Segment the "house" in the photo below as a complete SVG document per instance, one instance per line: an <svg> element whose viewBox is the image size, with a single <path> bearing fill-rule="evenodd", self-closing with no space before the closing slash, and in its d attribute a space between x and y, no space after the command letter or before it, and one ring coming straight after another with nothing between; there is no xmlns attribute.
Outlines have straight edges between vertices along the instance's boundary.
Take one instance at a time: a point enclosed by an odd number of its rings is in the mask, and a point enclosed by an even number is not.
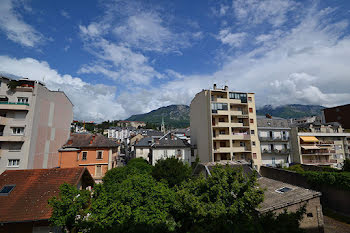
<svg viewBox="0 0 350 233"><path fill-rule="evenodd" d="M73 105L63 91L51 91L41 82L13 76L8 78L0 75L0 152L1 156L0 165L0 175L4 170L24 169L47 168L57 167L59 159L58 149L65 143L69 136L70 132L70 126L73 119Z"/></svg>
<svg viewBox="0 0 350 233"><path fill-rule="evenodd" d="M300 224L300 227L311 233L323 233L324 226L322 208L320 201L321 193L316 191L289 184L276 180L263 177L257 172L257 185L264 190L264 199L257 210L261 213L265 213L271 211L279 214L285 210L294 212L304 205L306 205L306 212ZM201 174L207 177L211 175L211 170L217 165L228 166L236 168L241 167L244 174L251 175L254 171L246 161L221 161L219 162L198 163L193 172L193 175L199 175Z"/></svg>
<svg viewBox="0 0 350 233"><path fill-rule="evenodd" d="M94 181L87 169L83 167L77 167L73 168L62 168L40 169L12 170L7 170L0 175L0 233L40 233L59 232L58 230L50 226L48 220L51 216L52 211L47 201L53 196L57 196L59 192L59 188L63 183L67 183L73 185L79 189L83 189L94 185Z"/></svg>
<svg viewBox="0 0 350 233"><path fill-rule="evenodd" d="M149 137L145 137L140 140L134 147L135 149L135 153L134 157L139 158L143 158L147 160L150 164L155 165L158 159L163 159L171 157L174 157L179 159L190 164L191 164L192 160L192 148L190 144L188 144L186 140L183 140L177 137L173 133L168 133L161 137L157 136Z"/></svg>
<svg viewBox="0 0 350 233"><path fill-rule="evenodd" d="M292 141L292 152L293 162L297 163L310 165L329 166L336 168L341 168L345 159L349 157L350 133L344 133L340 123L332 122L334 123L307 123L296 127L292 127L291 133Z"/></svg>
<svg viewBox="0 0 350 233"><path fill-rule="evenodd" d="M258 133L260 142L261 151L262 165L269 166L281 166L288 166L291 161L291 143L290 130L291 130L289 121L285 119L266 116L268 117L261 117L257 118L258 129Z"/></svg>
<svg viewBox="0 0 350 233"><path fill-rule="evenodd" d="M209 162L237 160L241 160L252 161L257 169L261 164L261 160L260 143L258 137L256 117L255 98L254 93L238 92L230 91L226 85L222 90L215 85L212 90L203 90L196 94L190 105L190 120L191 144L197 148L200 161L205 162Z"/></svg>
<svg viewBox="0 0 350 233"><path fill-rule="evenodd" d="M108 170L116 166L118 145L117 143L111 140L100 134L78 133L72 133L68 141L59 149L60 157L60 161L59 165L61 168L78 167L86 167L96 182L101 182L104 175Z"/></svg>

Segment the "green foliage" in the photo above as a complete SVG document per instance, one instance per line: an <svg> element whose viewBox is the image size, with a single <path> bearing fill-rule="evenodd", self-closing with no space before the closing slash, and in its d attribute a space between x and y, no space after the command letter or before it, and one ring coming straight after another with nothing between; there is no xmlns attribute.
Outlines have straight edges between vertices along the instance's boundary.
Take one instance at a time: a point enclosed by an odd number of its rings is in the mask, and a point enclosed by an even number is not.
<svg viewBox="0 0 350 233"><path fill-rule="evenodd" d="M299 118L304 117L321 115L323 107L318 105L305 105L295 104L292 104L288 105L284 105L276 107L272 107L271 105L266 105L263 107L259 109L257 109L257 114L260 115L264 115L269 114L276 117L279 117L287 119L294 118Z"/></svg>
<svg viewBox="0 0 350 233"><path fill-rule="evenodd" d="M303 173L304 171L304 170L301 165L302 164L295 164L297 165L293 165L287 168L284 168L287 170L294 171L298 173Z"/></svg>
<svg viewBox="0 0 350 233"><path fill-rule="evenodd" d="M344 164L342 168L343 171L350 172L350 159L346 158L348 159L345 159Z"/></svg>
<svg viewBox="0 0 350 233"><path fill-rule="evenodd" d="M225 232L246 233L250 232L267 233L283 232L296 233L303 232L298 228L301 217L305 211L301 209L295 213L284 213L277 215L271 213L261 214L256 210L263 199L263 190L257 187L255 173L251 176L244 175L241 169L218 166L211 170L211 175L207 179L200 177L191 179L185 174L192 170L174 158L160 161L155 173L149 164L141 159L133 159L124 167L109 170L104 178L104 183L96 185L92 192L78 190L74 187L66 184L61 187L61 191L58 198L52 198L49 202L53 209L53 214L50 220L54 225L64 227L66 232L91 232L95 233L110 232L114 233L149 232L165 233L176 232L190 232L194 233L211 232ZM173 166L182 171L185 175L176 173L175 169L168 166ZM161 174L165 175L166 182L161 181ZM176 176L176 180L171 179L171 175ZM168 184L172 184L175 188L170 188ZM170 174L165 174L167 169Z"/></svg>
<svg viewBox="0 0 350 233"><path fill-rule="evenodd" d="M60 188L60 192L58 197L54 197L50 199L48 203L53 209L52 215L50 219L51 224L55 226L59 226L63 228L68 232L79 232L80 229L84 227L84 219L87 214L87 210L90 205L90 192L86 190L79 190L75 187L69 184L63 184ZM78 214L80 217L77 218Z"/></svg>
<svg viewBox="0 0 350 233"><path fill-rule="evenodd" d="M152 176L158 181L165 180L169 186L170 187L174 187L175 185L179 185L185 180L189 179L192 173L192 169L191 168L188 164L184 164L182 161L177 159L173 157L174 158L170 158L158 160L152 172Z"/></svg>
<svg viewBox="0 0 350 233"><path fill-rule="evenodd" d="M18 86L22 84L20 82L15 80L12 80L7 83L8 88L12 91L16 89L17 87Z"/></svg>

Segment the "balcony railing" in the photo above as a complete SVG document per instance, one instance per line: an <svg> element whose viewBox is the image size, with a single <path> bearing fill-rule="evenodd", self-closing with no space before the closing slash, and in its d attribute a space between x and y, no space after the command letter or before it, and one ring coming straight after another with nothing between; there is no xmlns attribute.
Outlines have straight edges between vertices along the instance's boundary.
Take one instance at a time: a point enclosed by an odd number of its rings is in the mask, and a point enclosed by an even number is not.
<svg viewBox="0 0 350 233"><path fill-rule="evenodd" d="M259 136L260 141L289 141L289 137L261 137Z"/></svg>
<svg viewBox="0 0 350 233"><path fill-rule="evenodd" d="M268 150L264 149L263 152L265 154L288 154L290 153L290 149L276 150L277 149L273 150Z"/></svg>
<svg viewBox="0 0 350 233"><path fill-rule="evenodd" d="M303 160L303 163L308 164L328 164L333 163L333 161L319 160Z"/></svg>
<svg viewBox="0 0 350 233"><path fill-rule="evenodd" d="M12 102L0 101L0 104L4 104L15 105L24 105L29 106L29 103L24 103L16 102Z"/></svg>

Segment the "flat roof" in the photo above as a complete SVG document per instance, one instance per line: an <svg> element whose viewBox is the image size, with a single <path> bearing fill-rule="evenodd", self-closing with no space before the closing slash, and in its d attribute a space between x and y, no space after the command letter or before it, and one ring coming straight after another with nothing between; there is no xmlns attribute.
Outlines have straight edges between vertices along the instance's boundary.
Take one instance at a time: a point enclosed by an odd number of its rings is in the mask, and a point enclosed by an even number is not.
<svg viewBox="0 0 350 233"><path fill-rule="evenodd" d="M338 137L350 137L350 133L325 133L309 132L298 132L298 136L314 136L318 137L317 136L321 137L323 136L327 137L331 136Z"/></svg>

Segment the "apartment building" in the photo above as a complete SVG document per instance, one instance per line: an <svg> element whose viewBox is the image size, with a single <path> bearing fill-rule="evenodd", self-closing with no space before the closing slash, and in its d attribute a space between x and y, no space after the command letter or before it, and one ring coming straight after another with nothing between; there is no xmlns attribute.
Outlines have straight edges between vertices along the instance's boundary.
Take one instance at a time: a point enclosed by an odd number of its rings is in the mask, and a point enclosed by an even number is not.
<svg viewBox="0 0 350 233"><path fill-rule="evenodd" d="M255 98L253 93L246 93L229 91L227 85L223 89L217 88L215 84L212 90L204 90L196 94L190 105L190 117L191 139L191 144L197 148L199 158L201 162L212 162L226 160L241 160L252 161L257 169L261 164L260 143L258 137L256 117Z"/></svg>
<svg viewBox="0 0 350 233"><path fill-rule="evenodd" d="M116 166L118 146L119 146L115 141L110 140L104 136L99 134L79 133L75 133L70 136L68 141L59 149L60 154L60 158L59 167L63 168L82 167L86 167L96 182L101 182L103 177L108 170Z"/></svg>
<svg viewBox="0 0 350 233"><path fill-rule="evenodd" d="M261 150L262 165L268 166L279 167L288 166L291 161L290 138L290 129L291 131L289 120L278 118L278 119L270 117L258 117L257 120L259 138L260 142Z"/></svg>
<svg viewBox="0 0 350 233"><path fill-rule="evenodd" d="M322 116L324 122L339 122L342 126L342 127L346 129L350 129L350 117L349 119L350 113L350 104L346 104L346 105L339 106L328 108L323 109Z"/></svg>
<svg viewBox="0 0 350 233"><path fill-rule="evenodd" d="M118 141L122 141L129 138L130 137L136 135L137 131L138 130L134 127L112 127L107 130L107 134L108 138L117 140Z"/></svg>
<svg viewBox="0 0 350 233"><path fill-rule="evenodd" d="M58 154L58 150L65 142L69 136L71 123L73 118L73 105L64 92L58 91L52 91L46 88L44 84L40 82L23 78L22 79L13 77L11 78L0 76L0 174L7 169L25 169L48 168L57 167L59 158Z"/></svg>
<svg viewBox="0 0 350 233"><path fill-rule="evenodd" d="M291 132L292 140L292 149L293 162L311 165L323 165L337 168L341 168L345 158L348 158L349 154L350 133L344 133L340 124L335 122L336 123L314 124L309 124L301 125L292 128Z"/></svg>
<svg viewBox="0 0 350 233"><path fill-rule="evenodd" d="M136 127L134 128L145 127L146 125L146 123L142 121L118 121L117 124L117 126L122 127Z"/></svg>

